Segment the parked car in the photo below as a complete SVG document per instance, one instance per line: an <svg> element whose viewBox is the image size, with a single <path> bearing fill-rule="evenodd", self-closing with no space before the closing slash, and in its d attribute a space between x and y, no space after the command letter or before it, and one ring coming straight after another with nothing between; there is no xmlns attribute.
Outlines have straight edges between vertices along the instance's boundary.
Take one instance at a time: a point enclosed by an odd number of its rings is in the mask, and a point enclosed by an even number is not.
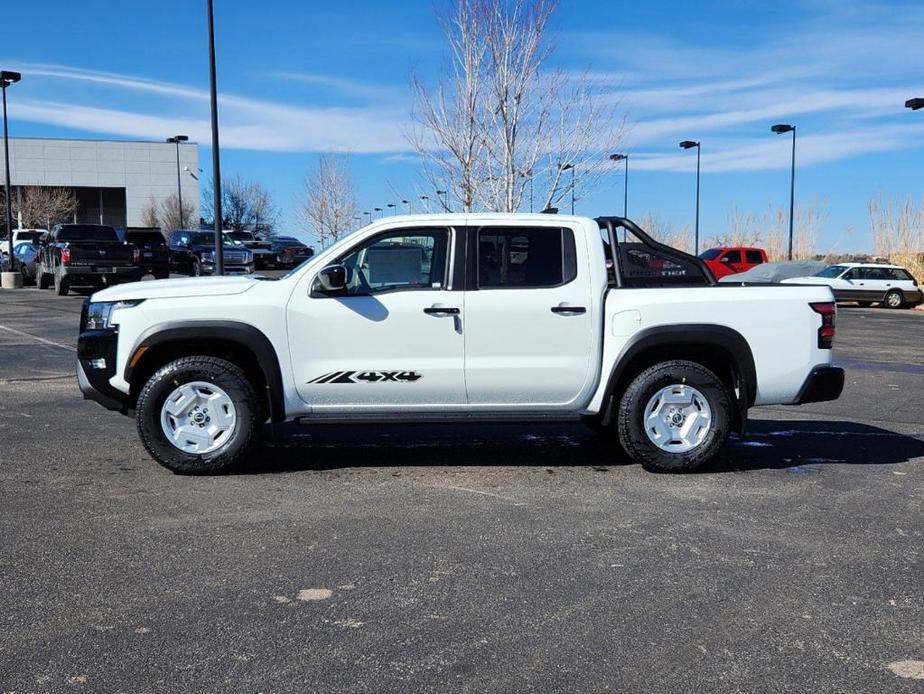
<svg viewBox="0 0 924 694"><path fill-rule="evenodd" d="M579 419L616 437L628 456L652 470L681 471L702 465L718 454L731 432L743 432L749 407L835 400L842 391L845 371L831 364L836 305L829 287L719 285L700 259L657 243L628 219L486 214L408 216L379 220L332 245L283 278L221 277L136 284L99 291L84 307L78 342L78 382L85 397L117 411L134 413L143 445L165 467L181 473L211 473L229 468L252 452L265 422L533 420ZM638 241L621 242L623 228Z"/></svg>
<svg viewBox="0 0 924 694"><path fill-rule="evenodd" d="M924 302L924 295L916 280L907 269L897 265L868 263L841 263L828 267L814 275L783 280L787 284L822 285L830 287L838 301L858 302L860 306L866 307L878 302L883 307L895 309L912 307Z"/></svg>
<svg viewBox="0 0 924 694"><path fill-rule="evenodd" d="M224 233L226 237L250 250L253 254L255 269L262 269L267 267L272 264L275 259L275 255L271 249L271 242L259 240L252 232L246 231L228 231Z"/></svg>
<svg viewBox="0 0 924 694"><path fill-rule="evenodd" d="M47 233L47 229L15 229L13 232L13 243L14 247L18 244L24 242L38 242L43 235Z"/></svg>
<svg viewBox="0 0 924 694"><path fill-rule="evenodd" d="M747 283L756 284L765 283L776 284L791 278L813 275L827 267L827 263L805 260L770 262L758 265L745 272L727 275L718 280L722 283Z"/></svg>
<svg viewBox="0 0 924 694"><path fill-rule="evenodd" d="M76 285L102 286L108 284L137 281L142 275L139 250L130 244L121 240L113 226L81 224L57 224L49 233L42 236L37 264L37 284L40 289L45 289L53 284L56 294L66 295L70 287Z"/></svg>
<svg viewBox="0 0 924 694"><path fill-rule="evenodd" d="M138 248L140 252L140 258L139 265L143 274L151 273L157 279L168 279L170 272L170 254L166 238L159 228L128 227L120 234L124 240Z"/></svg>
<svg viewBox="0 0 924 694"><path fill-rule="evenodd" d="M177 230L172 234L169 242L171 271L192 276L210 275L214 272L215 260L215 237L214 232ZM228 274L250 274L254 272L253 252L226 238L223 245L224 270Z"/></svg>
<svg viewBox="0 0 924 694"><path fill-rule="evenodd" d="M25 242L21 242L14 246L13 252L15 260L16 268L23 276L23 280L25 284L34 284L36 281L37 266L36 262L39 254L40 247L37 243Z"/></svg>
<svg viewBox="0 0 924 694"><path fill-rule="evenodd" d="M299 240L293 237L277 237L272 244L271 249L275 256L274 263L276 266L288 268L294 267L314 255L314 250Z"/></svg>
<svg viewBox="0 0 924 694"><path fill-rule="evenodd" d="M760 248L750 247L730 247L724 246L708 249L700 253L699 257L705 262L717 279L731 274L741 273L768 261L766 251Z"/></svg>

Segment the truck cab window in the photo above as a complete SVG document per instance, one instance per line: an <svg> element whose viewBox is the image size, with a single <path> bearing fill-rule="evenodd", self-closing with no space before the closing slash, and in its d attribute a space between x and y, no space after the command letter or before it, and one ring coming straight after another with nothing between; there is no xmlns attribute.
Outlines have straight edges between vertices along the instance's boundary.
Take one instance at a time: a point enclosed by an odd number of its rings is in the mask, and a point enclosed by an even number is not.
<svg viewBox="0 0 924 694"><path fill-rule="evenodd" d="M478 287L482 289L503 288L532 288L553 287L568 283L576 277L576 253L573 233L570 229L552 228L481 228L477 234L478 256Z"/></svg>
<svg viewBox="0 0 924 694"><path fill-rule="evenodd" d="M362 295L399 290L445 289L447 268L449 232L442 229L425 231L411 230L395 231L376 237L353 249L338 261L352 271L347 295Z"/></svg>

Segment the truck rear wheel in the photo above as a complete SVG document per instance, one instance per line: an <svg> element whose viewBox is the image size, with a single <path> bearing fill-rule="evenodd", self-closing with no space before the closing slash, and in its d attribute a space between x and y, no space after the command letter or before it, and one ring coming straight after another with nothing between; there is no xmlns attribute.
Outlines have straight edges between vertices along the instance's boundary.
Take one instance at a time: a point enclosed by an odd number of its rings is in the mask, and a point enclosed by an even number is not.
<svg viewBox="0 0 924 694"><path fill-rule="evenodd" d="M36 265L36 283L38 288L43 290L48 289L51 285L52 276L48 273L44 272L41 265Z"/></svg>
<svg viewBox="0 0 924 694"><path fill-rule="evenodd" d="M160 368L149 380L140 393L136 408L136 418L139 434L146 449L160 464L177 474L213 474L225 471L247 457L257 442L261 423L259 416L260 408L256 391L242 370L232 362L212 357L195 356L178 359Z"/></svg>
<svg viewBox="0 0 924 694"><path fill-rule="evenodd" d="M620 443L629 456L648 470L676 472L691 470L708 462L722 449L728 439L731 419L731 399L726 385L711 371L698 363L681 360L673 360L654 365L639 374L621 396L617 414L617 426Z"/></svg>
<svg viewBox="0 0 924 694"><path fill-rule="evenodd" d="M54 272L54 291L56 295L63 296L67 295L69 290L69 281L62 271L58 270Z"/></svg>

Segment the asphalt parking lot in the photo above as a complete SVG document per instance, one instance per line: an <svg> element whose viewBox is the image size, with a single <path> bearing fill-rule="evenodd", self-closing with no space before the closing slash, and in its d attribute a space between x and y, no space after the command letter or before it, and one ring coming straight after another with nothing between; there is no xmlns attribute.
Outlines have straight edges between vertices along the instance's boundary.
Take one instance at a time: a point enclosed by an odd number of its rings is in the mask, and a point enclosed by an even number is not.
<svg viewBox="0 0 924 694"><path fill-rule="evenodd" d="M733 441L724 460L699 473L680 476L650 474L617 458L582 425L291 427L241 474L208 478L176 477L147 458L131 421L81 399L72 370L81 297L28 290L0 293L0 606L0 691L431 692L460 691L779 692L921 692L924 674L924 313L850 308L840 310L836 356L848 369L846 391L837 402L755 410L749 436Z"/></svg>

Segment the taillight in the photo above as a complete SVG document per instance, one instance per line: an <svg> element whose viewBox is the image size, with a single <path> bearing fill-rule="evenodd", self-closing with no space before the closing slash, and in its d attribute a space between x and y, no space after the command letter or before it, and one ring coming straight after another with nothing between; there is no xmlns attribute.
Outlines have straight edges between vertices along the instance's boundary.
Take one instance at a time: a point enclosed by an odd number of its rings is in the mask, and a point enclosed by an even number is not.
<svg viewBox="0 0 924 694"><path fill-rule="evenodd" d="M62 264L69 264L71 260L71 253L69 248L65 247L60 250L60 259Z"/></svg>
<svg viewBox="0 0 924 694"><path fill-rule="evenodd" d="M140 250L135 246L132 251L132 262L136 265L140 263L141 255Z"/></svg>
<svg viewBox="0 0 924 694"><path fill-rule="evenodd" d="M834 302L821 302L819 303L810 303L811 308L822 317L822 323L818 330L818 347L821 349L833 349L833 340L836 332L835 327L836 305Z"/></svg>

